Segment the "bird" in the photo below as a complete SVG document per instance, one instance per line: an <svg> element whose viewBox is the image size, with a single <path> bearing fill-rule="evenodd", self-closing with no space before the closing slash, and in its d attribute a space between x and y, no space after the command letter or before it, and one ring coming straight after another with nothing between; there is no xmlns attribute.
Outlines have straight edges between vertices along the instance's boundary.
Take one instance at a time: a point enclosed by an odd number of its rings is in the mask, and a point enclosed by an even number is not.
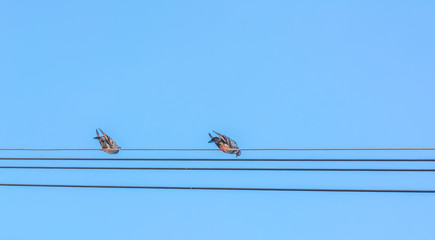
<svg viewBox="0 0 435 240"><path fill-rule="evenodd" d="M95 140L96 138L99 142L102 148L101 150L109 154L117 154L121 148L122 147L118 146L116 142L110 137L106 134L100 129L96 129L97 137L94 137ZM100 130L103 136L100 136L98 130Z"/></svg>
<svg viewBox="0 0 435 240"><path fill-rule="evenodd" d="M211 143L213 142L219 147L220 151L231 154L236 154L236 158L237 157L241 155L241 151L240 151L238 146L236 142L230 138L214 131L213 132L218 135L218 137L214 137L209 133L211 140L208 142Z"/></svg>

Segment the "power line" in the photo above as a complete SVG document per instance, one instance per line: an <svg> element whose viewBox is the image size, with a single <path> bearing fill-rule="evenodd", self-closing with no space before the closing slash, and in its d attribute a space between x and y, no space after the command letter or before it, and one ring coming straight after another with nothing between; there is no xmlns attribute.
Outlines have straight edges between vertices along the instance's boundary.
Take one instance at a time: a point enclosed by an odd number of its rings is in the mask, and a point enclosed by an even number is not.
<svg viewBox="0 0 435 240"><path fill-rule="evenodd" d="M382 150L390 150L394 151L399 150L415 151L415 150L419 151L424 150L435 150L435 148L249 148L245 149L227 149L230 150L253 151L350 151L360 151L373 150L377 151ZM63 148L59 149L53 148L2 148L0 151L98 151L102 149L71 148ZM122 151L219 151L219 149L200 149L192 148L188 149L180 148L139 148L135 149L115 149Z"/></svg>
<svg viewBox="0 0 435 240"><path fill-rule="evenodd" d="M66 185L36 184L12 184L0 183L0 186L19 187L42 187L65 188L99 188L122 189L151 189L174 190L225 190L248 191L293 191L316 192L350 192L391 193L435 193L435 190L396 190L374 189L315 189L293 188L255 188L233 187L184 187L162 186L124 186L102 185Z"/></svg>
<svg viewBox="0 0 435 240"><path fill-rule="evenodd" d="M214 161L247 162L266 162L270 161L283 162L435 162L435 159L274 159L272 158L250 159L232 158L234 159L220 158L156 158L0 158L0 160L11 161L25 161L29 160L34 161Z"/></svg>
<svg viewBox="0 0 435 240"><path fill-rule="evenodd" d="M182 168L178 167L65 167L61 166L57 167L45 166L0 166L0 169L35 169L58 170L182 170L205 171L373 171L404 172L435 172L435 169L364 169L324 168L194 168L186 167Z"/></svg>
<svg viewBox="0 0 435 240"><path fill-rule="evenodd" d="M249 151L346 151L350 150L351 151L372 150L376 151L383 150L431 150L435 150L435 148L251 148L249 149L239 149L238 150ZM236 150L238 149L229 149L230 150Z"/></svg>

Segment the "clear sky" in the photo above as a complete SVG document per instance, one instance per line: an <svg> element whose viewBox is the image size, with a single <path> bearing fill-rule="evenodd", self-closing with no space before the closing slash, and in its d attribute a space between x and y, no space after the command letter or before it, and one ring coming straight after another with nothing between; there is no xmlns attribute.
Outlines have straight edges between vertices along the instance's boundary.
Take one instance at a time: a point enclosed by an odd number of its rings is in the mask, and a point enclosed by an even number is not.
<svg viewBox="0 0 435 240"><path fill-rule="evenodd" d="M212 148L207 133L214 130L230 136L243 148L261 148L435 147L434 101L435 73L435 1L429 1L83 1L6 1L0 1L0 79L1 129L0 148L99 148L98 142L93 139L97 126L109 134L124 148ZM16 240L134 239L365 239L435 239L435 195L427 194L203 191L183 190L83 189L0 187L0 239ZM406 189L435 189L434 173L336 172L235 172L46 170L0 170L0 183L80 184L245 187ZM276 167L390 167L435 168L433 163L337 163L150 162L92 162L2 161L1 165L90 166ZM241 158L435 158L435 152L244 152ZM150 157L235 158L220 152L121 152L116 156L95 152L0 152L3 157Z"/></svg>

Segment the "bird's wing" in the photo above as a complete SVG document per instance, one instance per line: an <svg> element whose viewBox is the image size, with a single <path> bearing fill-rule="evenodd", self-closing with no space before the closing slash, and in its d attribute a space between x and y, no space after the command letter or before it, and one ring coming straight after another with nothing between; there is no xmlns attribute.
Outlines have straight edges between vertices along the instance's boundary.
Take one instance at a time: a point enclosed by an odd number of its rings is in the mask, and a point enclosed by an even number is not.
<svg viewBox="0 0 435 240"><path fill-rule="evenodd" d="M222 141L223 142L227 144L229 144L229 141L230 139L224 135L216 132L214 130L213 132L217 134Z"/></svg>
<svg viewBox="0 0 435 240"><path fill-rule="evenodd" d="M233 140L229 138L228 137L229 141L229 144L230 148L234 149L238 149L238 147L237 143Z"/></svg>
<svg viewBox="0 0 435 240"><path fill-rule="evenodd" d="M114 140L112 138L106 134L100 129L100 130L104 137L105 141L106 142L108 146L106 147L111 148L118 148L118 146Z"/></svg>

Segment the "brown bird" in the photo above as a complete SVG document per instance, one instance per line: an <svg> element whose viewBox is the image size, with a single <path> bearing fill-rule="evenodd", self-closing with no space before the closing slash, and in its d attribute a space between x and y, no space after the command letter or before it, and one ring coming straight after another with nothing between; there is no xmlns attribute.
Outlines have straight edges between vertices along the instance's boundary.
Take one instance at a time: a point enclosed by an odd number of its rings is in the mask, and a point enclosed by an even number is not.
<svg viewBox="0 0 435 240"><path fill-rule="evenodd" d="M102 148L101 150L109 154L117 154L121 148L122 147L118 146L116 142L110 137L106 134L100 129L96 129L97 137L94 137L95 140L96 138L99 142ZM100 136L98 130L100 130L103 136Z"/></svg>

